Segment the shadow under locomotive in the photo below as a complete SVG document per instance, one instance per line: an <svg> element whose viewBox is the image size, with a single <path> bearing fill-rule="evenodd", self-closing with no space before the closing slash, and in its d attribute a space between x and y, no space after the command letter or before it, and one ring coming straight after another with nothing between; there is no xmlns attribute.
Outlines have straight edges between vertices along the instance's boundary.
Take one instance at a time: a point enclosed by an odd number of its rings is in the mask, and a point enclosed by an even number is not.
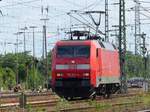
<svg viewBox="0 0 150 112"><path fill-rule="evenodd" d="M56 82L55 86L55 90L54 90L59 96L67 98L68 97L72 97L70 98L77 97L89 97L91 88L90 84L90 80L88 79L82 79L71 78L67 79L57 79Z"/></svg>

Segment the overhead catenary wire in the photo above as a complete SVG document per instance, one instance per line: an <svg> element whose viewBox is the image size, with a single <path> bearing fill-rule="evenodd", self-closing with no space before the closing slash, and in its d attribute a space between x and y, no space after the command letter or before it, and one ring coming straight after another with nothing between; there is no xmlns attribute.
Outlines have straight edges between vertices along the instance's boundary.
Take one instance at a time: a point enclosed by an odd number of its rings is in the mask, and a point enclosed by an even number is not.
<svg viewBox="0 0 150 112"><path fill-rule="evenodd" d="M79 7L82 7L82 5L76 3L68 0L62 0L69 4Z"/></svg>
<svg viewBox="0 0 150 112"><path fill-rule="evenodd" d="M28 5L29 4L30 6L30 3L36 2L41 0L33 0L22 2L24 0L20 1L17 3L10 4L1 6L0 7L4 8L2 7L12 7L22 5ZM52 14L53 19L54 18L66 15L66 13L64 10L62 14L58 14L56 15ZM18 23L18 24L23 24L25 22L23 21L22 23L22 19L20 22L19 20L19 23L18 22L18 21L14 23L13 21L14 24ZM19 18L17 17L12 17L17 20ZM29 19L33 22L35 22L35 18L34 20L32 19L33 20ZM36 8L38 9L38 5L37 7L35 5L35 9ZM10 33L13 31L9 31ZM36 25L37 27L37 24L33 24ZM36 20L37 22L39 21L37 20ZM19 25L20 27L22 26L20 25ZM10 26L6 27L9 28L9 27ZM14 28L13 25L12 28ZM30 23L29 21L28 23ZM9 22L8 24L10 24ZM4 31L3 33L5 33ZM32 5L32 4L31 3L31 5ZM32 6L31 7L32 9ZM39 8L40 8L40 7L39 6ZM56 10L55 9L55 11L56 11ZM53 15L54 15L54 16L53 17ZM5 23L4 24L5 26ZM17 28L17 27L16 26L16 28ZM10 27L10 29L11 29L11 28ZM9 29L8 28L8 30L9 30Z"/></svg>
<svg viewBox="0 0 150 112"><path fill-rule="evenodd" d="M81 23L94 30L95 31L97 30L93 27L84 22L70 14L70 13L67 14L70 16ZM98 33L103 34L101 35L106 35L104 33L99 30L98 29Z"/></svg>
<svg viewBox="0 0 150 112"><path fill-rule="evenodd" d="M31 3L40 1L42 0L32 0L24 2L19 2L12 4L11 4L0 6L0 8L11 7L21 5Z"/></svg>
<svg viewBox="0 0 150 112"><path fill-rule="evenodd" d="M96 3L100 0L97 0L93 3L92 3L85 7L78 10L84 11L82 10L89 10L87 9L92 10L90 8L94 7L98 5L98 3Z"/></svg>
<svg viewBox="0 0 150 112"><path fill-rule="evenodd" d="M140 4L140 6L145 11L149 13L150 13L150 11L145 8L145 7L142 6L142 5ZM138 3L135 0L133 0L133 2ZM142 1L139 1L139 3L141 3ZM144 1L143 1L144 2Z"/></svg>
<svg viewBox="0 0 150 112"><path fill-rule="evenodd" d="M49 23L49 26L55 25L55 27L53 27L54 29L57 25L58 26L57 24L62 27L69 27L66 24L67 22L65 24L65 26L63 22L66 20L67 21L67 18L65 17L67 10L66 12L67 8L69 11L70 7L66 8L65 9L63 5L56 4L56 6L52 7L50 6L51 10L52 11L50 11L48 16L53 19L51 19L52 22L54 18L56 18L60 19L60 22L58 23ZM33 11L39 11L38 8L40 9L40 8L39 4L36 4L35 6L34 2L32 3L23 3L29 1L33 1L38 2L37 0L22 0L18 1L16 0L14 1L21 3L22 1L22 4L17 5L17 3L12 3L7 5L14 5L19 7L16 7L12 6L13 10L14 8L19 9L20 7L18 6L29 6L27 7L23 7L23 8L31 10L31 8L33 8L38 9ZM71 4L74 5L75 8L81 11L93 9L91 8L94 8L100 4L102 0L94 0L90 2L89 1L91 0L89 0L87 5L86 6L86 7L75 6L76 5L71 3L75 3L80 4L76 1L68 0L66 1L70 1L72 2L67 4ZM32 18L34 17L30 17L28 18L30 19L26 18L27 22L27 24L29 24L33 22L34 22L34 25L39 26L38 23L38 18L40 17L36 17L36 19ZM15 31L13 30L10 29L13 28L14 25L10 28L9 27L9 26L5 28L8 32L12 33L10 32ZM146 12L141 12L143 16L149 19L149 14L146 14L147 10ZM21 20L20 18L19 23L19 24L23 24L25 20ZM12 24L17 24L17 23L15 20L14 22L10 21L8 24L12 23ZM113 24L118 20L116 19L114 19L114 23ZM17 17L15 18L13 18L17 20L19 18ZM8 17L9 21L11 18L12 17ZM2 31L3 35L5 32ZM15 30L16 28L18 27L14 27ZM20 27L22 26L24 25L20 25ZM84 6L84 4L81 5ZM59 13L60 11L61 13L61 14ZM51 28L49 29L50 31L51 29ZM9 7L8 10L9 12ZM15 14L10 14L13 15ZM48 4L50 5L52 4ZM57 6L59 5L59 7ZM142 8L141 10L143 10ZM111 11L113 11L112 9ZM84 23L86 23L85 21ZM4 24L5 26L5 23ZM40 25L41 27L41 24Z"/></svg>
<svg viewBox="0 0 150 112"><path fill-rule="evenodd" d="M81 15L82 14L77 13L81 18L87 22L87 24L88 24L93 27L94 27L88 20Z"/></svg>
<svg viewBox="0 0 150 112"><path fill-rule="evenodd" d="M150 2L146 1L139 1L142 3L148 3L149 5Z"/></svg>

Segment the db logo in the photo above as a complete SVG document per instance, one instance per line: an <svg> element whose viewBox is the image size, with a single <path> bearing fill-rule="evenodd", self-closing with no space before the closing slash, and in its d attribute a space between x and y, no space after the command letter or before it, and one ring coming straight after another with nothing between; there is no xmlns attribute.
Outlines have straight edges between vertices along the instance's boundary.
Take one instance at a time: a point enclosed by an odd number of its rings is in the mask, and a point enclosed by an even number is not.
<svg viewBox="0 0 150 112"><path fill-rule="evenodd" d="M69 64L69 69L76 69L76 65L75 64L71 64L70 66Z"/></svg>

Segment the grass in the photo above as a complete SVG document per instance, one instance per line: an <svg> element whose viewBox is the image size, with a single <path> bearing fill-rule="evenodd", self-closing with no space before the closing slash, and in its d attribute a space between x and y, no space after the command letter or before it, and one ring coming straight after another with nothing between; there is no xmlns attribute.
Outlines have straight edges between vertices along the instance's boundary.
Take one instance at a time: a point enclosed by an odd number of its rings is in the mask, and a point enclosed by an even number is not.
<svg viewBox="0 0 150 112"><path fill-rule="evenodd" d="M108 102L101 102L101 103L96 101L90 100L88 102L90 106L96 107L95 108L97 112L102 111L108 108L112 108L112 105Z"/></svg>
<svg viewBox="0 0 150 112"><path fill-rule="evenodd" d="M145 108L150 107L150 92L149 94L139 93L141 94L132 97L126 98L117 98L116 100L114 99L103 102L98 102L89 100L89 105L90 105L94 106L97 112L101 112L102 110L102 112L106 111L107 112L107 111L112 112L123 112L125 111L137 109L137 107ZM121 104L123 105L114 106L112 105L115 104Z"/></svg>
<svg viewBox="0 0 150 112"><path fill-rule="evenodd" d="M30 106L32 105L27 105L26 108L27 112L47 112L45 108L41 107L35 107L37 108Z"/></svg>
<svg viewBox="0 0 150 112"><path fill-rule="evenodd" d="M94 111L91 112L124 112L129 110L133 111L137 109L141 109L150 107L150 93L144 94L145 93L141 93L137 95L132 97L125 98L125 97L113 99L112 100L110 99L103 101L88 100L85 104L86 104L90 106L95 107ZM66 109L74 107L73 106L73 104L66 100L62 98L63 99L60 99L54 108L55 111L58 112L62 109ZM41 107L35 107L37 108L30 106L32 105L26 105L28 106L24 109L27 110L29 112L47 112L46 109L47 108ZM113 104L122 104L124 105L113 106ZM143 102L138 104L137 103L137 102ZM80 111L75 111L78 112Z"/></svg>
<svg viewBox="0 0 150 112"><path fill-rule="evenodd" d="M55 107L56 112L59 112L61 110L59 109L64 109L72 107L71 106L69 102L63 98L61 98L56 105L56 109Z"/></svg>
<svg viewBox="0 0 150 112"><path fill-rule="evenodd" d="M150 93L148 94L144 94L142 97L143 103L146 105L150 105Z"/></svg>

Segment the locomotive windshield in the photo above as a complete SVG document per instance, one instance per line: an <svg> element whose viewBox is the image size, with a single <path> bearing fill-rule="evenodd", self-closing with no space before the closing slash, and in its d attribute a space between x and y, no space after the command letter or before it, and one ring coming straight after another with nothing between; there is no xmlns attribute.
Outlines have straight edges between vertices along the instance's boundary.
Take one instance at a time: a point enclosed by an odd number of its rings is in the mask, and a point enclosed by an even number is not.
<svg viewBox="0 0 150 112"><path fill-rule="evenodd" d="M60 57L89 57L90 55L90 47L88 46L58 46L57 49L57 56Z"/></svg>

